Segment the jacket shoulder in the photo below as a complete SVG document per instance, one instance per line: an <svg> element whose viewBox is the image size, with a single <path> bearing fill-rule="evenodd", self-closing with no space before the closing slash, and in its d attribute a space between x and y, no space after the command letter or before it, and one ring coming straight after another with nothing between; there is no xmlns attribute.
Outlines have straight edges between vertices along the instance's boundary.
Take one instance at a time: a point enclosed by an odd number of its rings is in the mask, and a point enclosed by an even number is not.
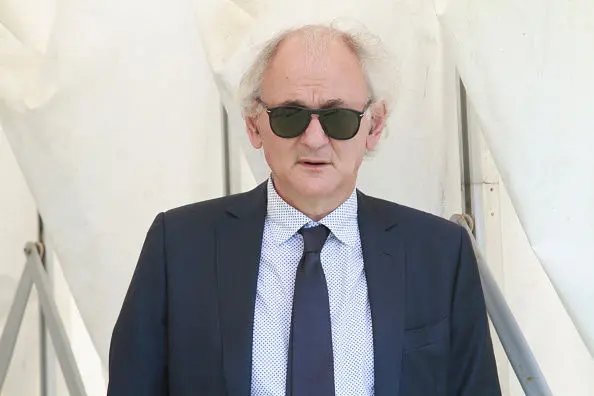
<svg viewBox="0 0 594 396"><path fill-rule="evenodd" d="M417 236L423 239L440 239L446 237L447 241L453 238L459 238L462 228L461 226L453 222L433 214L427 212L375 197L365 195L364 199L368 200L368 204L374 207L377 213L381 216L389 216L394 218L399 227L403 229L412 236Z"/></svg>
<svg viewBox="0 0 594 396"><path fill-rule="evenodd" d="M229 208L240 207L245 203L252 201L256 198L257 191L256 189L249 191L193 203L170 209L165 212L164 216L168 224L178 224L211 225L218 222L223 218L228 215Z"/></svg>
<svg viewBox="0 0 594 396"><path fill-rule="evenodd" d="M201 218L202 221L207 220L210 218L215 218L223 214L231 201L235 198L231 195L188 204L170 209L165 212L165 216L169 222L175 222L182 221L189 218Z"/></svg>

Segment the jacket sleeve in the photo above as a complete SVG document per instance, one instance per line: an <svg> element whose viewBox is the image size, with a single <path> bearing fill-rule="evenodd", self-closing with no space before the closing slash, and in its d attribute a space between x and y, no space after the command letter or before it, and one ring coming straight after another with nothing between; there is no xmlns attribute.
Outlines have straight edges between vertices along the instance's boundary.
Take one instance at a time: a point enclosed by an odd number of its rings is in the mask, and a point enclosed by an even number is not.
<svg viewBox="0 0 594 396"><path fill-rule="evenodd" d="M157 216L148 232L135 270L120 313L114 328L111 341L109 359L109 375L108 396L128 396L132 395L155 396L168 396L167 371L167 349L166 345L167 327L166 296L166 266L164 237L165 233L165 215L162 213Z"/></svg>
<svg viewBox="0 0 594 396"><path fill-rule="evenodd" d="M451 347L448 381L448 396L500 396L501 394L488 323L483 293L476 260L469 237L465 229L460 228L461 238L457 271L453 295L451 316L452 320Z"/></svg>

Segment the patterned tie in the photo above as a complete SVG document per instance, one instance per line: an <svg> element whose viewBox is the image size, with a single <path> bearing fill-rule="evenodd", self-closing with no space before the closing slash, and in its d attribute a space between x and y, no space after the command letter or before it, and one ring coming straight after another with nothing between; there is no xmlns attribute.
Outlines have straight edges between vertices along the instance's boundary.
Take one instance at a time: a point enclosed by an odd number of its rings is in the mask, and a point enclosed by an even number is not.
<svg viewBox="0 0 594 396"><path fill-rule="evenodd" d="M332 342L328 290L321 262L320 253L329 233L329 229L322 225L316 227L300 229L299 233L304 237L304 253L296 273L287 370L287 396L328 396L335 395Z"/></svg>

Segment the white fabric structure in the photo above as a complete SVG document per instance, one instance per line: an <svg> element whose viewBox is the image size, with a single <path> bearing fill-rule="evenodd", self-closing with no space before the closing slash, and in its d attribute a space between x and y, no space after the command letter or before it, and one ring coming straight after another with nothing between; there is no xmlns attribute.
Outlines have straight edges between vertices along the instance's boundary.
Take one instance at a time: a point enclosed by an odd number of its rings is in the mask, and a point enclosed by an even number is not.
<svg viewBox="0 0 594 396"><path fill-rule="evenodd" d="M171 207L223 194L220 102L203 54L194 17L182 7L165 7L163 1L147 0L134 2L77 0L58 2L51 36L40 37L4 16L28 15L28 3L19 0L2 5L0 16L5 27L19 26L22 30L13 36L3 30L1 52L12 51L13 57L0 61L3 106L0 115L4 129L35 198L62 264L67 279L102 360L106 365L110 335L148 226L158 212ZM34 43L47 40L47 49L42 53ZM29 66L27 75L23 74L22 63ZM36 21L24 21L34 28Z"/></svg>
<svg viewBox="0 0 594 396"><path fill-rule="evenodd" d="M527 1L451 0L441 17L456 54L456 64L468 91L469 98L480 118L487 141L531 244L590 351L594 355L594 243L594 157L591 152L594 145L594 5L592 1L535 0Z"/></svg>
<svg viewBox="0 0 594 396"><path fill-rule="evenodd" d="M592 43L592 6L583 1L573 2L575 10L563 9L562 0L549 0L546 7L534 0L528 9L501 2L451 0L435 6L451 37L451 48L442 42L441 27L432 0L348 0L339 1L235 0L96 0L11 0L0 6L0 54L15 54L0 61L0 120L37 201L79 307L105 365L110 334L149 222L157 212L177 205L223 194L219 97L202 48L202 41L229 116L232 137L240 142L256 180L263 180L268 171L259 153L249 147L233 91L256 50L273 32L306 23L327 22L340 18L355 27L360 20L380 36L397 61L394 81L397 104L388 125L388 136L361 172L361 186L367 192L445 216L459 210L460 200L456 81L454 58L484 127L505 181L535 249L591 348L594 331L594 314L586 306L593 298L592 247L585 242L594 238L593 187L586 182L594 165L584 140L593 126L587 112L592 90L592 59L580 59L577 49L587 52L588 38ZM576 47L563 46L571 38ZM43 9L47 12L31 13L30 9Z"/></svg>

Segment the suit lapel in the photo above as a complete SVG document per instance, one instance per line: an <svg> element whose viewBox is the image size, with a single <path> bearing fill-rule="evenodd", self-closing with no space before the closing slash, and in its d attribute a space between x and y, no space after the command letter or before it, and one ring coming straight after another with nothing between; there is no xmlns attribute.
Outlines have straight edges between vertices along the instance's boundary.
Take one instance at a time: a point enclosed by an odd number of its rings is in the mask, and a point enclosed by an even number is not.
<svg viewBox="0 0 594 396"><path fill-rule="evenodd" d="M397 395L400 381L405 304L405 253L403 239L395 219L395 214L392 208L382 208L383 204L378 200L366 196L359 192L358 196L359 214L359 225L372 319L374 350L375 396Z"/></svg>
<svg viewBox="0 0 594 396"><path fill-rule="evenodd" d="M251 381L253 320L262 240L266 211L266 184L265 182L228 207L228 217L217 229L216 239L217 243L217 279L222 340L223 366L228 396L249 394Z"/></svg>

